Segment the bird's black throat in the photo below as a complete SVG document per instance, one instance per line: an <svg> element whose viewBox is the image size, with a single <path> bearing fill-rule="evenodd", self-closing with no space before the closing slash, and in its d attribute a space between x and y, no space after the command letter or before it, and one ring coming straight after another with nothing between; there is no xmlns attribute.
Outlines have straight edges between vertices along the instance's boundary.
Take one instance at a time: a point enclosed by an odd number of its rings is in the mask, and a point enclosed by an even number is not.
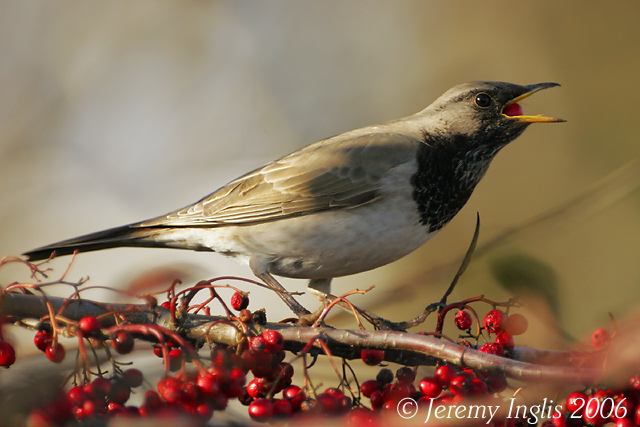
<svg viewBox="0 0 640 427"><path fill-rule="evenodd" d="M418 170L411 176L412 196L417 205L420 216L420 223L429 228L429 232L434 232L445 226L462 208L468 200L477 184L484 175L494 155L499 151L498 147L465 152L453 152L435 141L426 140L420 146L417 153Z"/></svg>

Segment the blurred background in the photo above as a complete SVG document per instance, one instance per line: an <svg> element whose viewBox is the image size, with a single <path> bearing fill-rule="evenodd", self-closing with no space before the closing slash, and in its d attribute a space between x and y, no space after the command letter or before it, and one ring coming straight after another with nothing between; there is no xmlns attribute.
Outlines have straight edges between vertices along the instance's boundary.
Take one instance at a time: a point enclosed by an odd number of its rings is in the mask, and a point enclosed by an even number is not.
<svg viewBox="0 0 640 427"><path fill-rule="evenodd" d="M639 2L626 2L611 6L602 2L488 2L278 1L266 2L237 0L202 2L0 1L0 255L11 255L67 238L153 217L192 203L245 172L317 140L352 129L414 114L455 84L473 80L500 80L524 84L552 81L563 85L525 100L525 113L561 116L568 123L535 126L500 153L464 210L424 248L387 267L334 281L335 294L376 285L373 291L352 301L393 320L406 320L441 298L471 241L477 211L482 220L478 251L449 301L480 295L501 301L520 293L532 328L523 344L560 349L566 342L558 328L579 339L589 335L594 328L608 325L608 312L620 318L638 309L640 298L640 198L637 163L627 164L640 155L638 116L640 53ZM252 277L249 268L216 254L144 249L120 249L79 255L67 279L90 276L90 284L123 287L149 272L163 285L177 275L187 284L221 275ZM265 306L272 322L288 316L285 305L267 291L238 283L252 294L251 310ZM1 284L29 278L23 266L8 266L0 271ZM58 258L51 263L53 279L63 272L70 258ZM303 281L283 280L287 289L302 291L306 285ZM300 301L313 308L318 303L306 294ZM117 295L102 292L94 297L115 301ZM353 320L337 316L335 322L354 327Z"/></svg>

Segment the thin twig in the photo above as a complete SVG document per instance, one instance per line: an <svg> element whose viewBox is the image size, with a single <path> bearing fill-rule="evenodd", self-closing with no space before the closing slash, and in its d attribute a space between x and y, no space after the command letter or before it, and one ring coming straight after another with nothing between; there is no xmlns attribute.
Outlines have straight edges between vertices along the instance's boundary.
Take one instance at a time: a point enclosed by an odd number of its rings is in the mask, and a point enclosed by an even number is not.
<svg viewBox="0 0 640 427"><path fill-rule="evenodd" d="M446 305L447 299L454 289L458 281L462 275L466 270L471 260L471 258L476 247L479 235L480 227L480 216L477 212L477 219L474 234L472 240L466 253L461 264L454 277L449 287L443 296L440 302L441 305Z"/></svg>

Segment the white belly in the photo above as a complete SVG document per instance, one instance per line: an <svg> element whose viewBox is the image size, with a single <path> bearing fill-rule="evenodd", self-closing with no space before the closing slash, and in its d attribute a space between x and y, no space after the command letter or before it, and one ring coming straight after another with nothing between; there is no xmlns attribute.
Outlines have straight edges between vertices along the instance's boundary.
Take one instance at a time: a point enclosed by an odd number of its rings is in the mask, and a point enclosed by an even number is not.
<svg viewBox="0 0 640 427"><path fill-rule="evenodd" d="M421 225L417 207L411 195L411 187L408 182L413 165L406 164L386 177L381 198L356 208L331 210L259 224L240 226L225 226L213 228L176 229L170 234L163 234L162 240L176 242L179 247L200 246L247 261L253 256L263 258L270 272L277 275L296 278L329 278L353 274L376 268L399 259L423 245L434 233L428 233L428 226Z"/></svg>
<svg viewBox="0 0 640 427"><path fill-rule="evenodd" d="M349 275L376 268L402 258L422 245L435 233L428 233L428 227L420 224L415 204L393 198L357 208L324 212L249 226L229 226L214 228L178 229L165 237L175 241L195 242L214 251L235 257L246 262L252 255L267 258L270 272L277 275L296 278L328 278Z"/></svg>

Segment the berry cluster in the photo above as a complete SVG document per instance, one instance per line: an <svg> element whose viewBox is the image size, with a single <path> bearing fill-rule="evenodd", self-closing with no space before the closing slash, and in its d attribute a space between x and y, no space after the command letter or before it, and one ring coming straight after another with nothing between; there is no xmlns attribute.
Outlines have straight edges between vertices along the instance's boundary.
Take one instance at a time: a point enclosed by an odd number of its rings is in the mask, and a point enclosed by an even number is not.
<svg viewBox="0 0 640 427"><path fill-rule="evenodd" d="M585 425L601 427L609 423L614 423L616 427L631 427L640 425L640 375L631 377L627 387L619 389L593 389L572 392L567 397L562 411L555 414L552 420L553 427L577 427Z"/></svg>
<svg viewBox="0 0 640 427"><path fill-rule="evenodd" d="M507 386L506 377L498 375L479 376L470 370L458 370L448 365L442 365L436 369L433 376L425 377L419 381L417 390L414 384L416 374L414 369L407 367L403 367L397 370L395 376L390 369L384 368L379 371L375 380L364 381L360 386L361 394L370 399L371 407L375 410L383 410L396 411L399 402L407 398L412 398L420 405L430 405L432 399L436 399L436 404L455 404L488 396L492 393L499 393L505 390Z"/></svg>
<svg viewBox="0 0 640 427"><path fill-rule="evenodd" d="M563 411L556 413L552 421L553 425L557 427L577 427L585 425L596 427L601 427L609 423L614 423L616 427L631 427L640 425L640 375L635 375L630 378L626 387L603 388L594 388L574 391L567 396ZM591 344L596 351L606 350L611 344L613 337L607 329L598 329L591 335Z"/></svg>
<svg viewBox="0 0 640 427"><path fill-rule="evenodd" d="M495 335L493 342L487 342L482 345L476 347L478 351L490 354L501 356L510 354L515 346L515 342L513 336L525 333L528 327L528 322L525 317L517 313L507 316L504 311L497 309L492 309L484 316L482 324L484 330L489 336ZM462 308L455 314L454 321L455 325L461 330L469 331L470 336L478 340L481 334L471 335L470 331L473 324L473 319L470 313ZM468 344L464 340L462 344Z"/></svg>
<svg viewBox="0 0 640 427"><path fill-rule="evenodd" d="M65 348L59 343L54 341L54 337L52 333L46 330L39 330L35 335L34 339L34 343L39 350L45 353L47 358L52 362L57 363L61 363L64 359L66 355Z"/></svg>
<svg viewBox="0 0 640 427"><path fill-rule="evenodd" d="M418 367L402 366L394 372L382 365L375 378L360 383L345 360L341 376L327 342L320 333L305 345L292 360L286 362L285 342L281 333L260 326L266 324L265 310L249 311L249 294L236 289L227 305L214 288L228 285L212 285L212 281L204 281L178 294L172 287L168 293L169 301L162 303L161 315L170 317L172 328L166 329L155 324L129 323L116 312L98 317L86 316L75 322L60 315L41 318L33 343L50 361L60 363L65 357L65 349L58 341L59 336L76 336L78 340L78 361L72 377L74 385L62 392L51 402L31 411L29 422L32 426L82 424L101 425L116 417L144 418L173 416L190 417L198 424L205 424L234 399L247 407L247 415L255 422L298 422L310 418L341 416L347 426L377 426L399 421L399 402L411 398L421 407L435 404L449 407L476 404L503 406L509 396L507 378L503 375L440 362L433 372L416 378ZM511 303L495 303L482 297L478 297L440 307L436 331L422 333L442 337L478 351L500 357L513 357L515 344L514 337L525 333L529 324L523 315L510 313ZM535 420L545 426L576 426L586 424L597 427L612 421L618 427L640 424L640 376L632 378L629 386L623 389L585 389L570 394L561 411L556 411L550 420ZM187 313L209 313L208 303L214 299L220 302L228 316L215 321L231 325L241 338L232 346L210 343L208 337L186 333L182 320ZM144 382L143 373L136 369L121 370L122 365L112 356L129 354L138 340L150 341L157 356L163 359L166 374L152 388L143 392L135 390ZM331 386L313 386L307 362L315 342L330 359L339 380ZM375 366L395 356L378 348L360 349L360 358L366 365ZM113 367L109 375L98 368L97 374L89 369L98 363L90 360L90 354L96 354L95 349L104 349ZM592 335L592 344L596 353L605 353L614 337L602 328ZM0 337L0 365L9 366L16 358L12 348ZM483 425L504 426L525 425L524 416L513 420L500 414ZM443 334L443 323L448 313L453 314L453 324L461 331L456 340ZM304 362L303 383L294 384L294 361ZM202 290L209 291L209 299L204 304L192 304L193 295ZM477 302L489 304L492 308L481 318L472 306ZM211 361L206 361L195 351L208 343ZM116 326L106 327L100 319L106 316L115 316ZM144 393L136 407L129 399L133 393ZM352 375L347 379L347 366Z"/></svg>
<svg viewBox="0 0 640 427"><path fill-rule="evenodd" d="M129 369L110 379L103 377L98 377L86 384L73 386L67 393L61 393L55 401L50 403L43 408L34 409L30 415L30 425L65 425L74 419L81 420L101 419L118 415L123 416L131 416L137 411L133 408L124 406L131 396L131 389L142 385L143 379L143 373L136 369Z"/></svg>

